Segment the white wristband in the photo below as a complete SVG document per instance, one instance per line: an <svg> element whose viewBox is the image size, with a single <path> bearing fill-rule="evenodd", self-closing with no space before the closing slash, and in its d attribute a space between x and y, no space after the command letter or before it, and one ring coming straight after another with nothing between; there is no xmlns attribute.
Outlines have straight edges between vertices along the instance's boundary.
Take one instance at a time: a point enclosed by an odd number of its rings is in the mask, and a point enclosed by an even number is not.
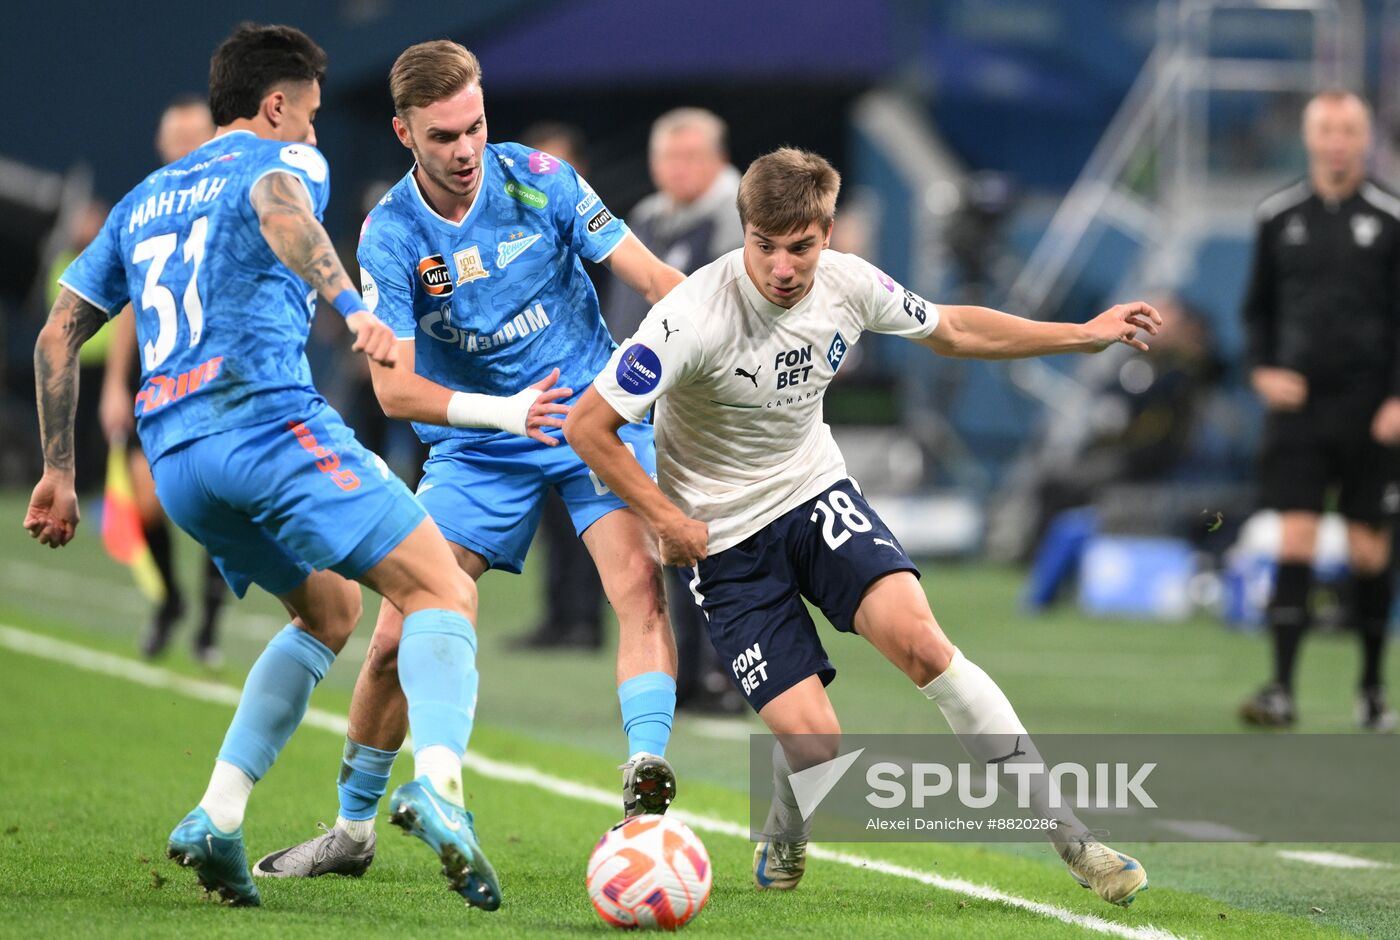
<svg viewBox="0 0 1400 940"><path fill-rule="evenodd" d="M497 396L474 393L454 392L449 400L446 412L448 423L454 427L487 427L500 429L521 436L526 436L528 416L531 407L542 393L536 388L527 388L509 396Z"/></svg>

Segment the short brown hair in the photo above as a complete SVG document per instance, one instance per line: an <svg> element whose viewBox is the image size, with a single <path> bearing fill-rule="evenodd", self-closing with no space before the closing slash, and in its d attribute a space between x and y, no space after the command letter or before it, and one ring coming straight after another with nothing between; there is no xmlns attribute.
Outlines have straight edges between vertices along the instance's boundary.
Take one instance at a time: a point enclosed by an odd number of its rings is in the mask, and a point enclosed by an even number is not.
<svg viewBox="0 0 1400 940"><path fill-rule="evenodd" d="M761 156L751 163L741 180L737 200L737 206L742 226L752 224L755 229L769 235L782 235L802 230L815 221L828 229L833 221L841 177L826 159L812 152L785 147Z"/></svg>
<svg viewBox="0 0 1400 940"><path fill-rule="evenodd" d="M451 96L471 84L481 82L481 66L476 56L460 44L447 40L436 40L413 45L400 54L389 71L390 89L396 112L402 119L410 107L422 107Z"/></svg>

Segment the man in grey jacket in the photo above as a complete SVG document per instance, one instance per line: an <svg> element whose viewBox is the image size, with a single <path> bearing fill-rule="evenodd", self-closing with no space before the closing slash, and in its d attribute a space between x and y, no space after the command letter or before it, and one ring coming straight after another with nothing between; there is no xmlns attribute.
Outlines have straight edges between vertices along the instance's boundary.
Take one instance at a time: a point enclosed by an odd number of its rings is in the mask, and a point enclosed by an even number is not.
<svg viewBox="0 0 1400 940"><path fill-rule="evenodd" d="M638 238L665 262L687 274L742 245L743 235L735 206L740 174L730 163L727 150L727 128L723 120L708 110L697 108L679 108L663 114L653 125L649 145L649 168L657 191L639 202L627 215L628 223ZM643 299L611 282L603 313L614 338L629 337L650 309Z"/></svg>

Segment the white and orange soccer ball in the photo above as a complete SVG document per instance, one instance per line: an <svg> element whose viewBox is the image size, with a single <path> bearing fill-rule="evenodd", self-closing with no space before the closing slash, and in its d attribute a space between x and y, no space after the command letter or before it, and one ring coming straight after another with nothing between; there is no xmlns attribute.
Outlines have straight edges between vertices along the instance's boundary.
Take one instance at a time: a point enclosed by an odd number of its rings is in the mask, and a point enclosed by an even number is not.
<svg viewBox="0 0 1400 940"><path fill-rule="evenodd" d="M704 844L685 824L670 816L644 815L623 821L607 831L594 848L587 867L587 885L592 904L604 922L621 929L678 929L696 916L708 901L712 883L712 868Z"/></svg>

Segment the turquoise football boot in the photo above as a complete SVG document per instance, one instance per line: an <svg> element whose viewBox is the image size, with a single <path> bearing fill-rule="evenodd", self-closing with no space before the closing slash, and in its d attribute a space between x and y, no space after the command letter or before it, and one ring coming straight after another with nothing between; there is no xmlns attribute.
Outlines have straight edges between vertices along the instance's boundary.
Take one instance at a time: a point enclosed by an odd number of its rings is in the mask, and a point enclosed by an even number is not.
<svg viewBox="0 0 1400 940"><path fill-rule="evenodd" d="M207 892L218 895L222 900L234 906L261 906L260 894L250 875L241 829L229 834L215 828L206 812L197 806L176 826L168 841L167 856L182 866L193 868L200 884Z"/></svg>
<svg viewBox="0 0 1400 940"><path fill-rule="evenodd" d="M468 905L488 911L499 909L501 902L501 891L495 871L483 852L476 836L472 814L442 798L426 778L421 777L397 788L390 798L391 823L425 842L442 862L442 870L451 888L462 896Z"/></svg>

